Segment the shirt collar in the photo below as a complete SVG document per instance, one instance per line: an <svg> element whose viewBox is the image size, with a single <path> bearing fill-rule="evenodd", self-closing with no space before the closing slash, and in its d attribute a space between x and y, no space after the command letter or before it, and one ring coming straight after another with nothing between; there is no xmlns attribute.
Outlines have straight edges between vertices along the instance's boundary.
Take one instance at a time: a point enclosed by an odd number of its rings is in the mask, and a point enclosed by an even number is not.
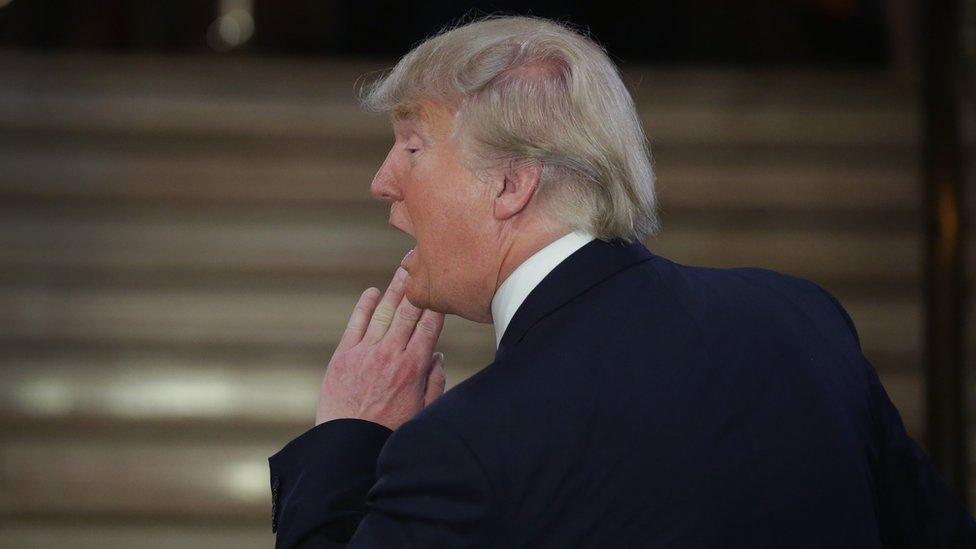
<svg viewBox="0 0 976 549"><path fill-rule="evenodd" d="M565 235L542 248L524 261L504 280L493 296L491 307L495 331L497 348L513 316L528 295L554 268L580 248L596 238L593 234L580 230L576 230Z"/></svg>

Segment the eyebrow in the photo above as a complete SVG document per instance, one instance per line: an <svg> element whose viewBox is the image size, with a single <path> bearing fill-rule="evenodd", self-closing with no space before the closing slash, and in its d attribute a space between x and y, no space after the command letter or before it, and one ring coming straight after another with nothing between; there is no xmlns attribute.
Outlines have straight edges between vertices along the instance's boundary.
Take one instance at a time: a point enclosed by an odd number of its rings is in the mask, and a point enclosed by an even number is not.
<svg viewBox="0 0 976 549"><path fill-rule="evenodd" d="M425 109L415 104L401 105L394 108L390 117L391 123L394 125L404 124L412 126L425 140L432 141L432 135L429 124L429 116Z"/></svg>
<svg viewBox="0 0 976 549"><path fill-rule="evenodd" d="M408 103L395 106L391 114L392 120L396 121L419 120L423 120L427 119L427 114L425 109L416 103Z"/></svg>

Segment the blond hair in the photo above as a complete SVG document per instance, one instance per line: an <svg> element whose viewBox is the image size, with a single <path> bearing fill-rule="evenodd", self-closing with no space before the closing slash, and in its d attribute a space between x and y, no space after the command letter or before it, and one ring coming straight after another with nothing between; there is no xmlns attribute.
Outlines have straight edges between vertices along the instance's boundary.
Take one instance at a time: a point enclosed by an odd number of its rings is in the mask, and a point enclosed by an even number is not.
<svg viewBox="0 0 976 549"><path fill-rule="evenodd" d="M604 48L565 23L538 17L489 14L466 24L454 23L414 47L395 66L359 90L360 105L368 112L388 112L407 117L426 101L441 104L457 111L452 135L459 138L463 165L473 172L510 168L522 163L536 163L542 168L535 198L549 220L591 233L601 239L641 239L660 230L650 149L632 98Z"/></svg>

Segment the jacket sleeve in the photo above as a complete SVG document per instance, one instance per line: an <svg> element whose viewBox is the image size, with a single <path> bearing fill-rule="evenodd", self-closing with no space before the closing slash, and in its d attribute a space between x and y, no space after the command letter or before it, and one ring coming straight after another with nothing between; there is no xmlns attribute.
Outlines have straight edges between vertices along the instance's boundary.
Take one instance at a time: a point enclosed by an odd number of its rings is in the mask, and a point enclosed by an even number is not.
<svg viewBox="0 0 976 549"><path fill-rule="evenodd" d="M949 548L976 547L976 520L966 509L961 499L953 492L925 452L907 433L899 413L886 392L874 368L861 351L859 337L850 316L833 296L827 293L845 320L857 344L857 355L866 372L874 434L872 445L878 508L879 528L885 547L898 548Z"/></svg>
<svg viewBox="0 0 976 549"><path fill-rule="evenodd" d="M276 549L348 548L474 547L484 543L494 508L492 486L478 458L448 422L428 417L413 419L394 431L373 422L351 418L332 420L314 427L291 442L269 459L272 483L273 529L276 533Z"/></svg>
<svg viewBox="0 0 976 549"><path fill-rule="evenodd" d="M865 359L869 374L871 406L876 432L877 479L879 494L879 514L881 534L886 547L943 548L976 547L976 522L961 500L950 488L921 447L907 433L899 414L884 389L875 371Z"/></svg>

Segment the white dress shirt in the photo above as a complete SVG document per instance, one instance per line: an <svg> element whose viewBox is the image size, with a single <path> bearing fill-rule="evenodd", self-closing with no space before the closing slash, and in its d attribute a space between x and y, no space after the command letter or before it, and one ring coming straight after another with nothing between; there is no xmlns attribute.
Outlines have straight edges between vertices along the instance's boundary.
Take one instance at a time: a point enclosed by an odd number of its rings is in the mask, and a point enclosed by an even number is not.
<svg viewBox="0 0 976 549"><path fill-rule="evenodd" d="M536 252L517 267L501 284L493 297L491 307L496 338L496 350L509 323L519 307L528 295L555 267L580 248L596 238L586 231L573 231L559 238Z"/></svg>

